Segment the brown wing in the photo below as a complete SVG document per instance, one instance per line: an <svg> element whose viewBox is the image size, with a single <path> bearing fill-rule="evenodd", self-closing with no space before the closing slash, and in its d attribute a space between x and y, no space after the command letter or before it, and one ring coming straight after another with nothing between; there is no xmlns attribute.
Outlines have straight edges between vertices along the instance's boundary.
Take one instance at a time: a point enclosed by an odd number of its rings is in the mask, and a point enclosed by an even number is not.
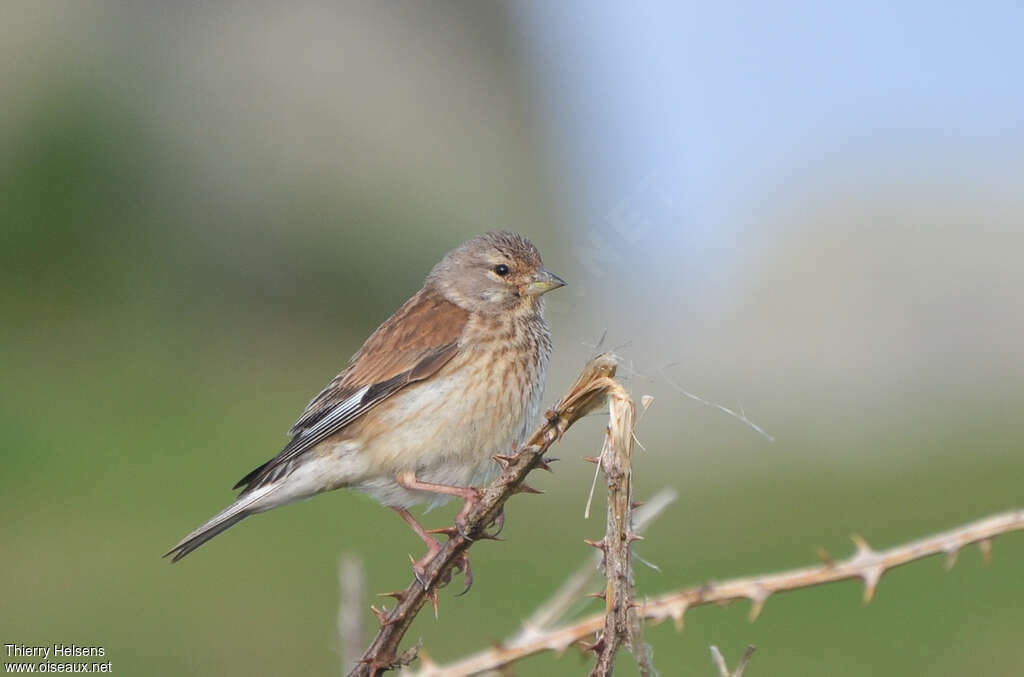
<svg viewBox="0 0 1024 677"><path fill-rule="evenodd" d="M468 318L468 312L449 302L434 290L423 289L411 298L370 336L345 369L318 395L310 402L290 431L292 439L279 454L244 477L235 486L250 489L278 478L290 471L292 461L409 384L427 379L435 373L458 352L460 339Z"/></svg>

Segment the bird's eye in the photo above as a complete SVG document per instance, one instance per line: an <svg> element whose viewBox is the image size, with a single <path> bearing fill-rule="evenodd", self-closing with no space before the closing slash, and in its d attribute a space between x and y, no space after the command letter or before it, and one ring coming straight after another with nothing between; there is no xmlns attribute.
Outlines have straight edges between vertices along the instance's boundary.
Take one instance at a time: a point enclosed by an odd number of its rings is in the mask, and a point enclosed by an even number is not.
<svg viewBox="0 0 1024 677"><path fill-rule="evenodd" d="M493 269L496 275L504 277L509 274L510 270L508 266L504 264L497 264Z"/></svg>

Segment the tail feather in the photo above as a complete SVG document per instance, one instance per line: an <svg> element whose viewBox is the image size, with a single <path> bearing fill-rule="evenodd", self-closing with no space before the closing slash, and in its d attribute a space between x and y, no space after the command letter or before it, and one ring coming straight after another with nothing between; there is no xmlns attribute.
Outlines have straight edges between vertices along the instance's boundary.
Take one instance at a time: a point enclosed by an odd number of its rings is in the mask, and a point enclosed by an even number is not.
<svg viewBox="0 0 1024 677"><path fill-rule="evenodd" d="M276 489L278 485L268 485L249 492L244 492L236 501L186 536L176 545L167 552L163 557L173 556L171 561L175 563L211 539L230 528L250 515L271 507L265 499Z"/></svg>
<svg viewBox="0 0 1024 677"><path fill-rule="evenodd" d="M177 562L208 541L233 526L247 517L248 513L235 515L215 524L201 527L180 542L164 555L164 557L173 555L171 562Z"/></svg>

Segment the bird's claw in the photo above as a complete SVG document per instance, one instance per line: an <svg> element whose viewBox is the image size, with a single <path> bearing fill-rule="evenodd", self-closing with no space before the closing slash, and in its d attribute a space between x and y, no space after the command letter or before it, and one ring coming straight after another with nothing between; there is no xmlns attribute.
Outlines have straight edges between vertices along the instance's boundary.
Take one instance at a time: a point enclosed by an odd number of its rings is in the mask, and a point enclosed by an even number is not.
<svg viewBox="0 0 1024 677"><path fill-rule="evenodd" d="M428 586L425 576L425 569L419 568L414 564L413 569L414 577L423 589L426 590Z"/></svg>
<svg viewBox="0 0 1024 677"><path fill-rule="evenodd" d="M460 556L454 567L457 570L463 573L465 585L464 590L455 596L461 596L469 592L474 580L472 570L470 564L468 552L464 551Z"/></svg>
<svg viewBox="0 0 1024 677"><path fill-rule="evenodd" d="M441 549L431 550L421 559L413 562L412 567L415 579L427 593L435 608L435 615L437 606L436 595L436 589L443 587L451 582L451 571L458 571L464 575L465 589L456 596L465 595L470 589L474 580L472 570L470 565L468 552L462 552L457 558L452 570L432 587L427 576L429 564ZM457 532L454 527L431 530L431 533L440 533L452 535ZM392 592L388 594L395 596Z"/></svg>
<svg viewBox="0 0 1024 677"><path fill-rule="evenodd" d="M499 540L498 535L504 527L504 507L500 509L488 526L496 527L492 534L483 529L476 537L472 536L467 517L479 504L484 494L484 490L474 487L466 487L460 492L465 501L454 521L454 526L425 530L421 529L420 533L429 550L420 560L414 561L412 567L415 578L429 598L437 615L437 589L451 582L451 572L457 571L463 574L466 586L457 596L464 595L471 589L474 579L467 550L458 555L452 568L443 580L434 580L432 587L427 576L429 565L442 549L440 543L426 536L441 534L452 540L457 535L466 541L473 541L477 538Z"/></svg>
<svg viewBox="0 0 1024 677"><path fill-rule="evenodd" d="M412 562L412 568L415 578L425 590L428 588L426 575L430 564L434 558L441 550L441 546L435 541L432 545L428 545L428 550L426 554L418 560L414 560L410 554L410 559Z"/></svg>
<svg viewBox="0 0 1024 677"><path fill-rule="evenodd" d="M492 521L489 526L494 527L494 531L488 534L487 537L492 539L497 540L505 525L505 515L504 506L502 506Z"/></svg>

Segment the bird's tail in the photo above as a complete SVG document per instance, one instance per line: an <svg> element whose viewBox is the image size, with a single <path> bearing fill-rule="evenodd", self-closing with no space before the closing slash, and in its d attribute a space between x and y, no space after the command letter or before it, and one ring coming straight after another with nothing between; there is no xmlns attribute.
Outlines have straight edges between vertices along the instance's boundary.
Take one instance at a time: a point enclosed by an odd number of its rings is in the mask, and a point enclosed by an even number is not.
<svg viewBox="0 0 1024 677"><path fill-rule="evenodd" d="M233 503L186 536L168 552L163 557L172 556L172 562L178 561L211 539L230 528L250 515L267 509L272 506L267 504L268 496L280 485L266 485L244 493Z"/></svg>

